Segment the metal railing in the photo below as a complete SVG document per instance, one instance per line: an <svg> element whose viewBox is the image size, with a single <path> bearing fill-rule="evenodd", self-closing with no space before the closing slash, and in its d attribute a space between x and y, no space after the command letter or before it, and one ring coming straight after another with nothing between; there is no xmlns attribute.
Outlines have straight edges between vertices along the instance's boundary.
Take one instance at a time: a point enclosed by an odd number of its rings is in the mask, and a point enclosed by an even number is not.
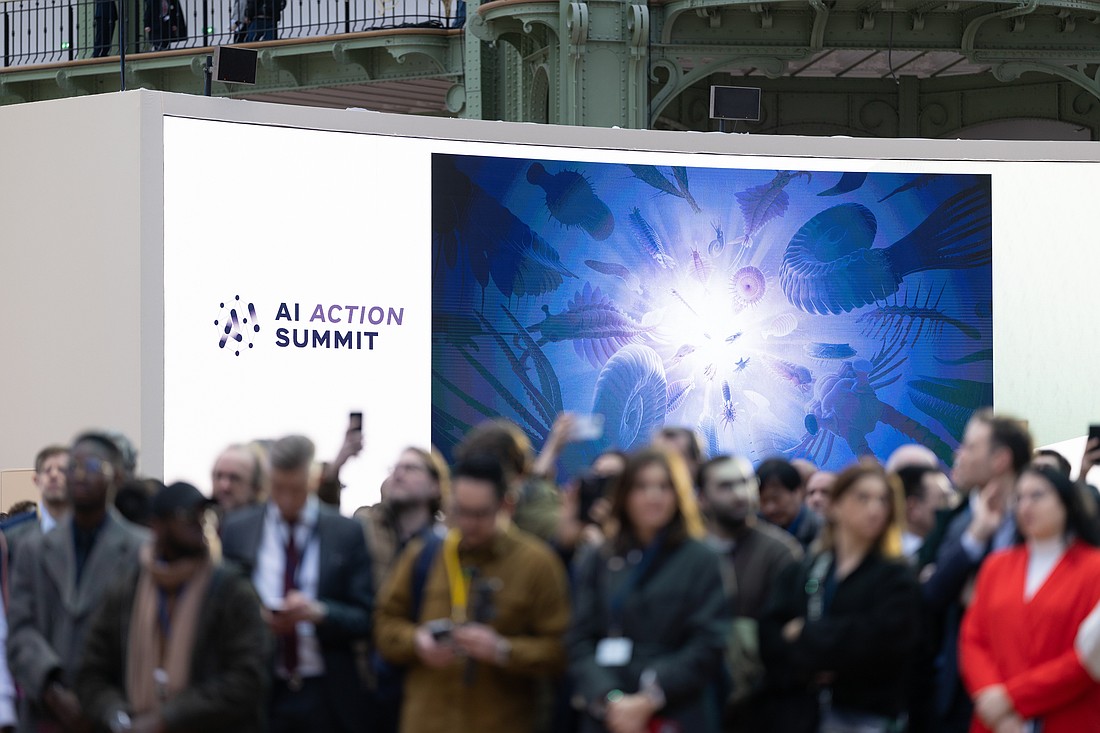
<svg viewBox="0 0 1100 733"><path fill-rule="evenodd" d="M306 38L401 27L458 28L464 20L464 3L459 0L0 0L3 40L0 68L27 65L64 62L119 54L120 30L125 27L126 55L176 49L199 48L258 40ZM278 19L273 30L265 31L266 17L248 18L248 14L270 16L272 7Z"/></svg>

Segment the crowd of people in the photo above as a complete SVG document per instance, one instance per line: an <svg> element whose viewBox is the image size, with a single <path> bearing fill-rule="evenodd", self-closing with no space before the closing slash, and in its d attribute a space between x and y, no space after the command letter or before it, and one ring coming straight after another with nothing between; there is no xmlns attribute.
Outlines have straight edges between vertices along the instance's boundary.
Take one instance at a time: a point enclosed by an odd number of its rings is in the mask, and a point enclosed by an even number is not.
<svg viewBox="0 0 1100 733"><path fill-rule="evenodd" d="M136 474L137 453L125 435L93 430L39 452L34 465L38 504L0 523L0 637L0 728L24 731L487 733L817 733L1077 733L1100 730L1100 527L1096 490L1084 481L1100 457L1100 439L1089 442L1076 481L1064 456L1034 449L1023 422L983 410L971 417L949 473L932 452L919 445L902 446L882 464L868 456L835 473L777 455L755 466L738 456L704 456L692 430L666 426L637 452L605 451L579 476L557 481L558 458L577 433L574 415L560 415L537 457L523 431L501 419L474 428L455 449L451 467L436 450L410 446L398 455L375 505L340 515L341 467L363 449L361 430L353 424L333 461L319 462L312 441L300 435L228 446L214 461L208 493L185 481L166 485Z"/></svg>

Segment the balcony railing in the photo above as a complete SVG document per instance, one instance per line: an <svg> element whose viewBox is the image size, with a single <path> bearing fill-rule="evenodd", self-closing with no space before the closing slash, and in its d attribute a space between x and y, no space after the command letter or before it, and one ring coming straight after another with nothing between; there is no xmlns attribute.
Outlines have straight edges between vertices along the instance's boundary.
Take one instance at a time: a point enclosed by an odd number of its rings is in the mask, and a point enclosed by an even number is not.
<svg viewBox="0 0 1100 733"><path fill-rule="evenodd" d="M299 39L404 27L448 28L461 26L465 18L463 0L1 0L3 44L0 68L71 61L118 54L124 12L127 55L175 49L196 48L272 39ZM265 31L273 11L279 17L273 30ZM247 18L249 10L258 18Z"/></svg>

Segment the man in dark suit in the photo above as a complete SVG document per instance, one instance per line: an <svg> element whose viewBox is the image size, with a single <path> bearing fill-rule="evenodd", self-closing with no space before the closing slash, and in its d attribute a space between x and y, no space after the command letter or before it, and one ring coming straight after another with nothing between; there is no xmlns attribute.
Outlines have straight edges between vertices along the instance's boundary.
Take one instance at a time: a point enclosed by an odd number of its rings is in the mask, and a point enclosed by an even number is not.
<svg viewBox="0 0 1100 733"><path fill-rule="evenodd" d="M20 548L13 573L7 651L13 677L23 692L19 723L21 731L61 730L78 731L90 730L90 725L72 689L87 628L111 578L121 569L134 566L147 533L122 519L109 505L109 499L125 475L122 453L114 440L106 434L90 432L78 437L72 447L65 480L73 511L50 532L30 537Z"/></svg>
<svg viewBox="0 0 1100 733"><path fill-rule="evenodd" d="M270 502L238 511L228 518L222 533L223 555L247 567L264 607L264 617L277 640L269 718L272 733L349 731L361 729L366 715L365 694L356 668L353 644L370 636L372 607L371 563L360 524L321 504L310 489L314 444L304 436L289 436L275 442L270 451Z"/></svg>
<svg viewBox="0 0 1100 733"><path fill-rule="evenodd" d="M1026 428L1019 420L997 415L988 409L977 412L968 423L963 440L956 453L952 476L957 487L968 494L961 507L947 525L941 542L930 550L936 561L923 572L922 594L938 654L935 661L935 688L932 701L932 730L942 733L965 733L970 727L972 705L960 679L957 657L957 646L960 623L972 593L974 579L985 557L992 551L1006 548L1014 542L1015 526L1012 514L1016 477L1032 456L1032 440Z"/></svg>

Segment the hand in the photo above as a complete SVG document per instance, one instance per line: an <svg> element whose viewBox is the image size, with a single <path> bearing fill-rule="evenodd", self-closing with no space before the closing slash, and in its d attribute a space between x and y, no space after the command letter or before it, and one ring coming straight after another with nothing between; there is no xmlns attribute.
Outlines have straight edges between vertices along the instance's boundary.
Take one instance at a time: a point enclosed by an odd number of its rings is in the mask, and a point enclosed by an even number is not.
<svg viewBox="0 0 1100 733"><path fill-rule="evenodd" d="M796 618L786 623L781 632L783 639L789 643L793 643L800 637L805 625L805 618Z"/></svg>
<svg viewBox="0 0 1100 733"><path fill-rule="evenodd" d="M1078 478L1081 483L1086 483L1088 474L1094 466L1100 463L1100 439L1091 439L1087 444L1082 459Z"/></svg>
<svg viewBox="0 0 1100 733"><path fill-rule="evenodd" d="M91 729L84 717L81 706L75 694L70 690L58 682L52 682L47 687L43 695L43 700L49 709L66 730L77 731L86 731Z"/></svg>
<svg viewBox="0 0 1100 733"><path fill-rule="evenodd" d="M309 599L299 591L293 590L286 595L284 601L283 612L293 624L304 621L315 625L323 622L325 615L324 605L317 601Z"/></svg>
<svg viewBox="0 0 1100 733"><path fill-rule="evenodd" d="M137 716L132 722L132 733L165 733L167 730L162 719L159 714L151 713L148 713Z"/></svg>
<svg viewBox="0 0 1100 733"><path fill-rule="evenodd" d="M144 32L146 36L149 36L151 33L151 27L145 27Z"/></svg>
<svg viewBox="0 0 1100 733"><path fill-rule="evenodd" d="M980 490L977 501L973 505L973 517L967 531L975 540L982 544L988 543L1002 523L1005 516L1004 501L1000 494L1000 487L996 484L990 484Z"/></svg>
<svg viewBox="0 0 1100 733"><path fill-rule="evenodd" d="M469 623L455 628L452 635L457 649L468 657L483 662L493 664L501 664L501 649L506 642L504 638L493 629L487 625L475 623Z"/></svg>
<svg viewBox="0 0 1100 733"><path fill-rule="evenodd" d="M414 637L415 650L419 659L427 666L434 669L442 669L453 665L457 659L453 647L449 644L436 642L428 628L422 625L416 629Z"/></svg>
<svg viewBox="0 0 1100 733"><path fill-rule="evenodd" d="M338 471L350 457L357 456L362 450L364 446L362 428L357 429L349 427L345 434L345 439L333 463L333 464Z"/></svg>
<svg viewBox="0 0 1100 733"><path fill-rule="evenodd" d="M593 524L587 524L582 532L581 540L581 544L587 546L597 546L601 544L606 540L606 536L600 526Z"/></svg>
<svg viewBox="0 0 1100 733"><path fill-rule="evenodd" d="M982 721L989 727L993 727L1002 719L1014 713L1012 702L1003 685L993 685L980 690L975 698L975 712Z"/></svg>
<svg viewBox="0 0 1100 733"><path fill-rule="evenodd" d="M555 464L565 444L569 442L573 433L576 419L572 413L562 412L557 417L545 442L541 451L535 460L532 471L537 476L552 477L555 470Z"/></svg>
<svg viewBox="0 0 1100 733"><path fill-rule="evenodd" d="M613 733L644 733L652 717L656 711L652 701L644 695L639 694L627 695L616 701L608 703L605 725Z"/></svg>
<svg viewBox="0 0 1100 733"><path fill-rule="evenodd" d="M349 427L345 434L345 438L338 453L331 463L325 463L323 480L330 483L339 481L339 473L343 466L351 457L356 456L362 451L364 445L361 428Z"/></svg>
<svg viewBox="0 0 1100 733"><path fill-rule="evenodd" d="M574 433L576 422L575 416L569 412L563 412L558 415L553 424L545 445L549 445L554 447L556 451L560 451L561 447L571 441Z"/></svg>
<svg viewBox="0 0 1100 733"><path fill-rule="evenodd" d="M261 617L275 636L284 636L293 632L297 623L292 621L282 609L271 609L264 607L261 610Z"/></svg>

